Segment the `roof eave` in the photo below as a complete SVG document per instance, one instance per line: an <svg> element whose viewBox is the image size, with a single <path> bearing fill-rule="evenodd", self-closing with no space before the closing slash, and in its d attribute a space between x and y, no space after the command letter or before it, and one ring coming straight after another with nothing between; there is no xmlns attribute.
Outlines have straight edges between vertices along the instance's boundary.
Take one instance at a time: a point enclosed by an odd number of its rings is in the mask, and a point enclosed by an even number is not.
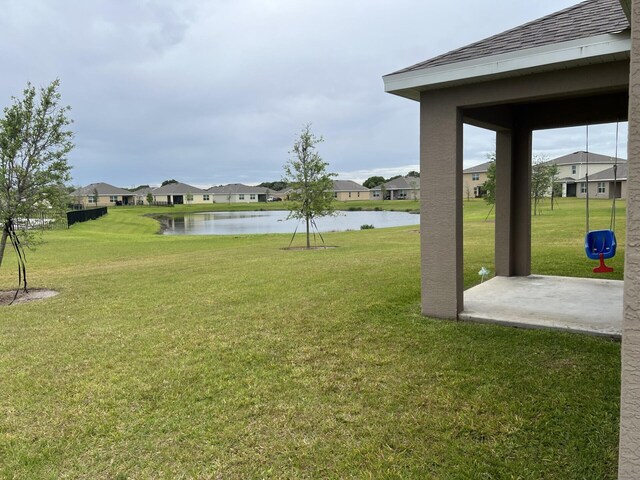
<svg viewBox="0 0 640 480"><path fill-rule="evenodd" d="M618 60L628 59L631 45L629 29L619 33L602 35L522 50L444 65L387 75L383 77L385 92L390 93L414 100L419 101L421 92L423 91L504 78Z"/></svg>

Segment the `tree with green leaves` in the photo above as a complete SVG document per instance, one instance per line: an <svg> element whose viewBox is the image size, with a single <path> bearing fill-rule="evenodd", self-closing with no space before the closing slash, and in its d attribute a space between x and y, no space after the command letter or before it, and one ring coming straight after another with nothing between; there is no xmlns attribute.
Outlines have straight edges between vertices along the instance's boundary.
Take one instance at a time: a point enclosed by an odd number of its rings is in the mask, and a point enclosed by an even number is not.
<svg viewBox="0 0 640 480"><path fill-rule="evenodd" d="M152 205L153 203L153 194L150 192L148 192L146 196L147 203L148 205Z"/></svg>
<svg viewBox="0 0 640 480"><path fill-rule="evenodd" d="M309 123L302 130L299 136L295 141L292 150L288 153L293 156L284 166L284 180L292 189L289 198L291 200L289 218L295 218L299 220L304 220L306 228L306 247L311 248L310 237L311 227L317 228L314 220L320 217L334 214L335 210L333 203L333 183L332 179L336 174L327 172L328 163L324 162L317 151L317 145L323 141L323 137L318 137L311 132Z"/></svg>
<svg viewBox="0 0 640 480"><path fill-rule="evenodd" d="M488 155L490 162L486 174L487 178L483 184L482 188L484 192L484 199L486 203L495 207L496 176L496 171L495 152Z"/></svg>
<svg viewBox="0 0 640 480"><path fill-rule="evenodd" d="M558 172L557 166L548 162L546 157L542 155L537 155L534 159L532 164L531 185L531 196L533 200L533 212L534 216L542 213L541 207L543 202L546 197L552 195L553 189L553 181Z"/></svg>
<svg viewBox="0 0 640 480"><path fill-rule="evenodd" d="M64 216L69 198L64 184L70 179L70 167L67 162L67 156L73 147L72 139L73 135L69 128L71 120L67 117L70 107L60 105L59 79L38 90L30 84L24 89L22 98L12 98L12 104L4 109L4 113L0 121L0 222L2 226L2 235L0 241L0 266L3 260L7 241L13 246L18 262L18 277L19 289L27 290L25 250L38 242L37 229L33 229L33 220L44 213L49 220Z"/></svg>
<svg viewBox="0 0 640 480"><path fill-rule="evenodd" d="M174 179L167 179L169 180L164 180L161 184L161 186L164 186L170 184L174 184L178 183L178 181Z"/></svg>
<svg viewBox="0 0 640 480"><path fill-rule="evenodd" d="M386 182L385 178L381 176L371 176L364 181L363 186L364 186L369 189L374 188Z"/></svg>

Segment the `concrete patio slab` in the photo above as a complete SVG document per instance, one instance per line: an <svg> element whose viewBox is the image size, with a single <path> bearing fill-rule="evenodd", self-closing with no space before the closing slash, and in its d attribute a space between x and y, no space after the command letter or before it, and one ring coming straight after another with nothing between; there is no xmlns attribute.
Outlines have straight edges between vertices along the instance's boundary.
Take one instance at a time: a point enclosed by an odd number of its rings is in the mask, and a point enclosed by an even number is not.
<svg viewBox="0 0 640 480"><path fill-rule="evenodd" d="M496 277L464 292L464 311L457 316L461 320L498 324L526 328L541 328L576 332L620 338L622 333L623 281L532 275L523 277Z"/></svg>

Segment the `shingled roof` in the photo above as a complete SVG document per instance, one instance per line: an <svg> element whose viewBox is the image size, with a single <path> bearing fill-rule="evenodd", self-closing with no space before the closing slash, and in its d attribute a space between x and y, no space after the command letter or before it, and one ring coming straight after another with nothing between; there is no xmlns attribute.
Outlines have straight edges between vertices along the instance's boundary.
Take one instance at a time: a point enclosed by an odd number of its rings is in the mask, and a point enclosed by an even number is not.
<svg viewBox="0 0 640 480"><path fill-rule="evenodd" d="M493 161L489 161L481 164L476 165L463 170L463 173L467 174L470 173L483 173L487 172L489 167L492 162Z"/></svg>
<svg viewBox="0 0 640 480"><path fill-rule="evenodd" d="M587 152L579 151L550 160L544 163L559 165L570 165L583 164L587 163ZM626 159L603 155L591 152L588 152L588 159L589 163L598 164L603 164L626 163Z"/></svg>
<svg viewBox="0 0 640 480"><path fill-rule="evenodd" d="M274 190L271 190L264 187L243 185L245 184L234 183L236 184L231 184L211 187L207 191L214 194L265 194L269 191L274 193Z"/></svg>
<svg viewBox="0 0 640 480"><path fill-rule="evenodd" d="M589 0L474 43L438 56L392 73L391 75L470 60L574 40L601 35L618 33L629 28L629 22L618 0Z"/></svg>
<svg viewBox="0 0 640 480"><path fill-rule="evenodd" d="M369 189L351 180L333 180L333 190L337 192L340 191L369 191Z"/></svg>
<svg viewBox="0 0 640 480"><path fill-rule="evenodd" d="M72 192L71 196L92 196L97 191L98 195L104 195L131 196L134 194L127 190L102 182L93 183L84 187L82 187Z"/></svg>
<svg viewBox="0 0 640 480"><path fill-rule="evenodd" d="M172 195L197 194L207 193L206 191L191 185L186 184L179 182L175 183L170 183L160 187L153 190L153 195Z"/></svg>
<svg viewBox="0 0 640 480"><path fill-rule="evenodd" d="M589 176L589 182L604 181L614 181L614 166L607 169L590 175ZM628 170L628 165L625 163L617 165L617 171L615 176L617 181L627 180ZM578 182L586 182L584 177L580 179L579 178Z"/></svg>

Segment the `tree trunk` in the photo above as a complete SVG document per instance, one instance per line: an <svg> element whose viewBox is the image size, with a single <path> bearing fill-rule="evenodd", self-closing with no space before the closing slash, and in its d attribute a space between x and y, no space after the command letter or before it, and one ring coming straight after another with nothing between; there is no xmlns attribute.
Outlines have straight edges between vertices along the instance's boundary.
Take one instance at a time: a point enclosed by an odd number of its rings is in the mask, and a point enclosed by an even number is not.
<svg viewBox="0 0 640 480"><path fill-rule="evenodd" d="M7 240L8 234L8 226L6 221L5 223L2 230L2 236L0 242L0 266L1 266L3 258Z"/></svg>
<svg viewBox="0 0 640 480"><path fill-rule="evenodd" d="M310 237L309 218L308 214L305 218L306 222L306 245L307 249L310 249Z"/></svg>

